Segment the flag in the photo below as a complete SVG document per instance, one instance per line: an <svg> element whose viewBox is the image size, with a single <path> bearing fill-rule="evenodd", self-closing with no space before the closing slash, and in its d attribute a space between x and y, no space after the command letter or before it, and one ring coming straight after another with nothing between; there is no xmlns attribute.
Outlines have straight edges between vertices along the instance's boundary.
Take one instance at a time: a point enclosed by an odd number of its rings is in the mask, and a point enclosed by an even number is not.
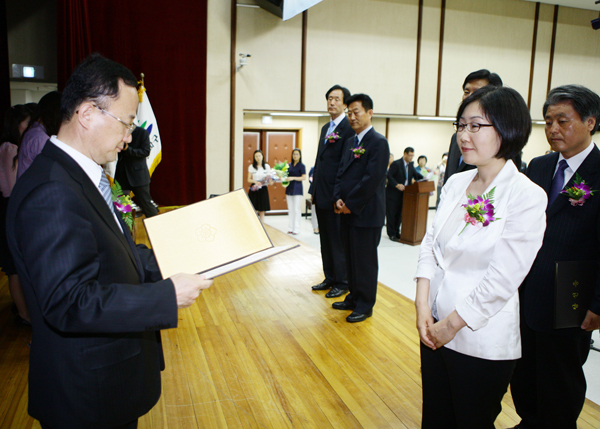
<svg viewBox="0 0 600 429"><path fill-rule="evenodd" d="M154 170L161 160L162 149L160 136L155 116L150 103L144 86L143 81L139 81L140 86L138 90L139 102L137 113L138 125L139 126L147 130L149 134L151 150L150 154L147 158L147 163L150 175L152 175Z"/></svg>

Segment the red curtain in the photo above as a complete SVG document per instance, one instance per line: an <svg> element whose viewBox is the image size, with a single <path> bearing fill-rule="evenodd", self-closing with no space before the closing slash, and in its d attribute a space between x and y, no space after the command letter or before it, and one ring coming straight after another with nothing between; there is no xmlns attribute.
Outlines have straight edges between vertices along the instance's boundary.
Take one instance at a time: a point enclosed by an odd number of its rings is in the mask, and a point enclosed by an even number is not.
<svg viewBox="0 0 600 429"><path fill-rule="evenodd" d="M58 0L59 25L58 32L59 80L66 79L75 65L90 52L97 52L126 66L139 78L140 73L145 73L145 86L157 120L162 142L162 160L152 176L151 191L154 200L161 205L180 205L189 204L206 198L206 104L207 0L132 0L126 1L106 0L89 2L85 0Z"/></svg>

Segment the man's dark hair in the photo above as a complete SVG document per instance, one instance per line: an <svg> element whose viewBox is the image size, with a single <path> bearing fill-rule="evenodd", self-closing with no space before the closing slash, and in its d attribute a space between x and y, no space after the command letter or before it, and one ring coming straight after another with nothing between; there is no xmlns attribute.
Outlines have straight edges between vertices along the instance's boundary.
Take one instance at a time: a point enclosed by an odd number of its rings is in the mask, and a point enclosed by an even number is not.
<svg viewBox="0 0 600 429"><path fill-rule="evenodd" d="M326 100L328 100L330 93L335 90L341 90L343 97L342 102L347 105L348 104L346 101L351 95L350 91L346 88L339 85L335 85L329 89L326 94Z"/></svg>
<svg viewBox="0 0 600 429"><path fill-rule="evenodd" d="M373 102L370 96L369 96L365 94L354 94L348 98L347 103L346 101L347 106L354 102L360 102L365 110L365 111L372 110L373 108Z"/></svg>
<svg viewBox="0 0 600 429"><path fill-rule="evenodd" d="M98 53L94 53L89 56L75 68L67 82L63 93L61 111L62 122L68 122L82 103L88 101L92 101L101 108L105 109L109 107L108 98L116 99L119 94L119 82L122 81L125 85L136 88L137 84L136 78L129 69L118 63L104 57Z"/></svg>
<svg viewBox="0 0 600 429"><path fill-rule="evenodd" d="M27 129L23 134L24 134L32 127L35 122L42 123L48 136L57 135L61 124L61 93L57 91L53 91L46 94L40 99L32 116Z"/></svg>
<svg viewBox="0 0 600 429"><path fill-rule="evenodd" d="M405 154L413 152L414 154L414 148L412 147L406 147L404 151Z"/></svg>
<svg viewBox="0 0 600 429"><path fill-rule="evenodd" d="M580 85L564 85L551 90L543 106L543 115L545 116L549 106L563 102L570 102L574 109L579 115L582 121L586 121L590 117L596 118L596 124L594 128L591 132L591 136L597 131L600 123L600 97L594 92L587 88Z"/></svg>
<svg viewBox="0 0 600 429"><path fill-rule="evenodd" d="M421 159L425 159L426 163L427 161L427 157L424 155L422 155L418 157L417 162L417 164L420 160Z"/></svg>
<svg viewBox="0 0 600 429"><path fill-rule="evenodd" d="M7 110L4 119L3 127L1 131L0 138L0 143L9 142L18 146L19 146L21 141L21 135L19 129L19 125L30 116L29 111L22 105L15 105Z"/></svg>
<svg viewBox="0 0 600 429"><path fill-rule="evenodd" d="M470 82L475 80L484 79L489 82L488 86L499 87L503 86L503 83L499 75L495 73L491 73L488 69L482 69L477 71L471 72L465 79L462 88L465 89L466 85Z"/></svg>
<svg viewBox="0 0 600 429"><path fill-rule="evenodd" d="M530 113L525 102L520 94L515 89L504 87L496 87L489 85L476 91L462 102L457 113L457 121L458 123L466 107L473 102L478 102L481 110L485 117L494 127L501 139L500 148L495 158L515 159L527 142L532 128Z"/></svg>

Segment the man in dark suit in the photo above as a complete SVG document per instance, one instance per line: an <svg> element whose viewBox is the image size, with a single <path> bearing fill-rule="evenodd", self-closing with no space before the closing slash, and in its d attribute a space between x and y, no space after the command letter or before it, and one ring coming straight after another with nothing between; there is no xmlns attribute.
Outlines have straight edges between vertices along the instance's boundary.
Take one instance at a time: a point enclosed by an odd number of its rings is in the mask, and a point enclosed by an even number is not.
<svg viewBox="0 0 600 429"><path fill-rule="evenodd" d="M138 126L132 133L132 140L118 155L118 161L115 174L115 179L124 190L132 191L143 212L147 218L157 215L158 211L152 202L152 198L150 194L150 176L147 164L147 159L151 150L150 140L148 131Z"/></svg>
<svg viewBox="0 0 600 429"><path fill-rule="evenodd" d="M29 386L29 413L41 422L42 428L65 429L98 428L136 428L138 417L148 412L158 400L161 392L160 373L164 366L159 330L177 326L177 309L191 305L202 289L212 284L202 276L181 274L162 280L153 253L144 246L135 246L127 226L112 204L109 185L101 165L116 160L117 154L130 139L137 106L136 78L127 68L94 53L75 69L63 92L61 107L62 124L57 136L52 137L13 189L7 215L8 238L31 315L33 333L30 357Z"/></svg>
<svg viewBox="0 0 600 429"><path fill-rule="evenodd" d="M466 77L462 86L463 90L462 101L477 90L488 85L492 85L500 88L503 84L501 79L496 73L492 73L486 69L482 69L471 73ZM473 169L475 166L464 163L462 159L462 154L458 146L456 132L452 137L448 152L448 158L444 178L444 184L455 173ZM518 166L521 164L515 164Z"/></svg>
<svg viewBox="0 0 600 429"><path fill-rule="evenodd" d="M373 112L373 102L367 94L355 94L348 99L348 119L356 135L345 142L334 189L335 211L341 214L341 236L346 259L349 292L344 301L333 303L333 309L353 311L346 319L349 323L360 322L372 316L372 310L376 300L378 269L378 259L377 250L381 237L381 230L384 223L385 211L385 176L390 152L388 143L385 137L374 130L371 124Z"/></svg>
<svg viewBox="0 0 600 429"><path fill-rule="evenodd" d="M593 298L581 327L560 329L554 329L554 296L556 261L591 261L596 265L600 259L600 196L596 193L580 205L572 205L567 195L559 193L563 189L572 187L577 179L576 174L588 184L592 190L600 189L600 151L591 139L600 122L600 97L586 88L575 85L567 85L551 90L543 108L546 125L545 130L548 141L555 152L532 160L527 171L528 177L548 193L547 224L543 244L531 269L520 289L522 352L511 381L511 389L516 411L523 420L515 427L521 429L538 428L577 429L576 422L585 401L586 382L582 367L586 360L590 349L591 331L600 327L600 272L597 276L593 287Z"/></svg>
<svg viewBox="0 0 600 429"><path fill-rule="evenodd" d="M387 233L390 239L397 242L400 234L400 227L402 219L403 198L405 187L411 184L413 180L420 180L424 177L416 171L413 163L414 151L413 147L406 147L402 158L393 162L387 172L386 201L386 225Z"/></svg>
<svg viewBox="0 0 600 429"><path fill-rule="evenodd" d="M324 290L331 289L325 296L329 298L338 297L348 292L348 285L345 260L340 234L340 215L335 213L333 195L335 180L343 150L344 142L355 134L344 112L347 106L346 101L350 96L349 90L336 84L326 92L326 98L328 111L332 120L322 127L319 139L313 179L309 192L312 196L312 201L318 219L322 261L325 278L323 282L312 287L313 290Z"/></svg>

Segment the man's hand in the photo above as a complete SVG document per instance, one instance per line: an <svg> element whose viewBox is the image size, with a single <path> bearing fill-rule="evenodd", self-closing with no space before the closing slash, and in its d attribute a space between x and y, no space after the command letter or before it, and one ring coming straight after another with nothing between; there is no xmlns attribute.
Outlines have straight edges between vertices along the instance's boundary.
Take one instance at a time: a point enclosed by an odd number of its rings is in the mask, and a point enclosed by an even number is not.
<svg viewBox="0 0 600 429"><path fill-rule="evenodd" d="M350 214L351 212L345 205L344 201L340 199L336 201L334 208L334 212L340 214Z"/></svg>
<svg viewBox="0 0 600 429"><path fill-rule="evenodd" d="M400 184L396 185L396 188L401 191L404 191L405 190L405 186L403 184Z"/></svg>
<svg viewBox="0 0 600 429"><path fill-rule="evenodd" d="M208 288L213 284L213 280L206 280L204 275L193 275L180 273L170 277L170 278L174 284L178 308L186 308L192 305L201 292L203 290Z"/></svg>
<svg viewBox="0 0 600 429"><path fill-rule="evenodd" d="M592 331L600 328L600 316L588 310L585 318L581 326L581 329L588 331Z"/></svg>

